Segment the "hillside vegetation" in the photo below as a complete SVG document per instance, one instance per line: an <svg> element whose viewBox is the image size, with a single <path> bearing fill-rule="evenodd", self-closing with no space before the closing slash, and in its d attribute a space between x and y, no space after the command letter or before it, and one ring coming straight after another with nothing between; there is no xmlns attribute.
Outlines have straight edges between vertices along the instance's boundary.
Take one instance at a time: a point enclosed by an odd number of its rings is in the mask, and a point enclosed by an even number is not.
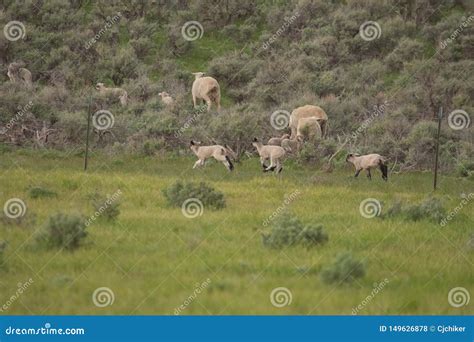
<svg viewBox="0 0 474 342"><path fill-rule="evenodd" d="M60 149L83 148L89 100L92 96L92 111L106 109L114 113L115 125L108 133L95 132L93 146L109 153L134 153L151 155L168 151L176 153L185 149L190 138L229 144L239 153L251 149L250 142L254 136L265 138L283 134L270 125L270 115L277 110L290 111L303 104L318 104L327 111L330 122L330 138L323 142L307 144L298 158L301 163L314 164L329 157L347 138L351 138L345 149L360 152L377 152L388 156L398 169L426 169L432 167L436 132L435 118L440 106L444 108L441 142L441 165L444 170L467 176L472 175L474 154L473 125L455 131L447 123L447 115L455 110L463 110L468 121L473 111L473 16L468 1L427 0L413 1L366 0L362 1L229 1L95 1L79 0L21 1L5 0L0 6L0 22L19 21L26 27L25 38L13 42L0 36L0 107L3 130L0 140L7 149L17 145ZM219 80L223 95L223 108L219 114L193 110L191 98L192 72L203 71ZM11 85L6 75L8 63L22 61L33 74L34 87L28 91L21 85ZM128 106L98 97L94 87L97 82L126 89L131 100ZM181 28L188 21L198 21L202 26L201 37L192 41L184 40ZM368 20L379 24L378 38L371 40L363 39L359 27ZM177 100L174 108L165 108L157 94L161 91L167 91ZM37 134L51 129L48 139Z"/></svg>

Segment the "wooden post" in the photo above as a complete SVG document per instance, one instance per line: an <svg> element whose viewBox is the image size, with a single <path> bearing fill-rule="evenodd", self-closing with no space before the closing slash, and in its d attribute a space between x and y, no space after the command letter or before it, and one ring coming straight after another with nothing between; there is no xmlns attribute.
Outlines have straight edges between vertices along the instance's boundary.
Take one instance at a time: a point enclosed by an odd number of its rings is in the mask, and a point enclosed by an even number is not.
<svg viewBox="0 0 474 342"><path fill-rule="evenodd" d="M87 124L86 143L85 153L84 162L84 171L88 170L87 169L88 163L89 141L90 137L90 133L91 113L91 106L92 98L90 95L88 107Z"/></svg>
<svg viewBox="0 0 474 342"><path fill-rule="evenodd" d="M443 109L444 108L440 107L438 115L438 127L436 143L436 153L435 157L434 174L434 181L433 186L434 192L437 188L437 177L438 171L439 151L439 143L440 137L441 123L443 115Z"/></svg>

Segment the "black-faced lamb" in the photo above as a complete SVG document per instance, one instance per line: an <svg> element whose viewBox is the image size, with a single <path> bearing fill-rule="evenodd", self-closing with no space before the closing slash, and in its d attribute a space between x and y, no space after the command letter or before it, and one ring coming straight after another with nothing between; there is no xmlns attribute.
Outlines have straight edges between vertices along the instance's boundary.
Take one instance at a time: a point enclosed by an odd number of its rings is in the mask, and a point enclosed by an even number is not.
<svg viewBox="0 0 474 342"><path fill-rule="evenodd" d="M260 157L260 161L264 172L272 171L276 171L276 173L280 173L282 170L282 159L285 155L285 150L280 146L263 145L256 137L251 144L256 148L258 152ZM270 165L266 167L265 161L270 160Z"/></svg>
<svg viewBox="0 0 474 342"><path fill-rule="evenodd" d="M231 155L231 151L226 148L226 147L219 145L201 146L201 142L195 142L191 139L190 146L191 149L198 158L193 167L193 169L199 166L204 166L206 159L213 158L223 163L229 171L233 171L234 167L229 156Z"/></svg>
<svg viewBox="0 0 474 342"><path fill-rule="evenodd" d="M354 154L350 153L346 158L346 162L349 162L353 164L356 170L355 177L359 177L358 176L361 170L367 170L367 177L371 180L371 169L379 167L382 173L382 179L386 181L388 180L388 168L386 164L386 158L378 154L374 154L362 155Z"/></svg>

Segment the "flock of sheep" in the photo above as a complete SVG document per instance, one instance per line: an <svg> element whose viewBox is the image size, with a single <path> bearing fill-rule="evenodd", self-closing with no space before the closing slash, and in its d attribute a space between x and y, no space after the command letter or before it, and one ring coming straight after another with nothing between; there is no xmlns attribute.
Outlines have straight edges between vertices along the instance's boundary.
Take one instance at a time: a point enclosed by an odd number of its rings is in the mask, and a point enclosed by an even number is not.
<svg viewBox="0 0 474 342"><path fill-rule="evenodd" d="M283 168L283 159L288 152L298 151L305 137L314 138L326 138L328 133L328 116L321 107L313 105L304 105L293 110L289 119L289 127L292 134L285 134L281 137L271 138L265 145L255 137L252 143L260 157L260 162L264 172L273 171L280 173ZM196 72L192 88L192 96L194 107L198 106L198 100L202 100L207 106L207 112L211 110L213 104L219 112L221 96L219 84L215 78L207 76L202 72ZM202 146L199 142L191 141L190 148L198 158L193 167L204 166L206 159L213 158L223 163L230 172L234 169L232 160L236 155L229 146L214 145ZM356 178L363 169L367 172L367 176L371 180L371 169L380 168L384 180L388 180L388 170L385 158L378 154L361 155L355 154L348 154L346 161L354 164ZM28 87L32 87L32 76L30 71L18 63L11 63L8 68L8 76L11 82L22 82ZM121 88L108 88L102 83L97 83L96 89L102 96L114 98L119 101L122 106L126 106L128 102L128 92ZM166 106L171 106L176 101L165 91L158 93L162 101Z"/></svg>

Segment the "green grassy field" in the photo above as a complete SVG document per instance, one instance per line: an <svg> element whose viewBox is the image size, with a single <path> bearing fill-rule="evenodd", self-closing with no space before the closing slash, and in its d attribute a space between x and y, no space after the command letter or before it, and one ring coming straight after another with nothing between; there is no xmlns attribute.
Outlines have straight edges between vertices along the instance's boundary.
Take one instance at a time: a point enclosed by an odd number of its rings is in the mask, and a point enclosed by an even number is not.
<svg viewBox="0 0 474 342"><path fill-rule="evenodd" d="M4 254L4 265L0 270L0 307L15 294L18 284L32 278L33 282L2 314L171 314L192 295L196 285L210 279L210 284L180 313L190 314L348 314L370 294L376 284L388 278L388 284L358 313L363 314L473 314L472 303L457 309L448 303L448 292L455 287L464 287L474 294L473 250L468 243L473 232L474 212L469 202L445 228L426 220L415 222L399 219L363 218L359 212L359 202L370 197L382 201L382 211L399 197L415 204L433 191L430 173L414 173L391 175L388 184L382 181L378 172L370 183L364 176L353 180L350 167L339 167L331 174L287 162L281 176L262 173L257 159L244 159L230 175L221 164L211 163L201 170L192 170L194 157L107 157L93 154L88 172L83 172L81 156L41 152L19 151L2 154L0 161L0 197L2 205L10 198L21 198L27 204L26 225L9 225L7 219L0 220L0 239L9 242ZM83 245L73 252L36 248L32 234L55 212L79 213L89 217L95 212L88 197L96 191L110 194L122 190L120 215L114 224L100 219L88 227L89 234ZM283 203L285 196L298 190L299 194L288 207L304 222L322 223L330 241L323 246L311 249L296 247L276 250L263 247L261 235L266 229L262 223ZM168 207L161 190L179 179L207 182L225 194L227 207L218 211L204 210L203 215L192 219L184 217L180 208ZM350 285L327 285L318 277L321 271L339 252L350 251L367 264L367 275ZM438 194L449 211L461 202L460 194L474 192L474 181L441 176ZM272 306L269 293L276 287L286 287L291 291L292 303L282 308ZM115 299L112 305L101 308L92 303L92 294L98 287L108 287L113 291ZM30 186L40 186L57 192L57 197L33 199L28 196Z"/></svg>

